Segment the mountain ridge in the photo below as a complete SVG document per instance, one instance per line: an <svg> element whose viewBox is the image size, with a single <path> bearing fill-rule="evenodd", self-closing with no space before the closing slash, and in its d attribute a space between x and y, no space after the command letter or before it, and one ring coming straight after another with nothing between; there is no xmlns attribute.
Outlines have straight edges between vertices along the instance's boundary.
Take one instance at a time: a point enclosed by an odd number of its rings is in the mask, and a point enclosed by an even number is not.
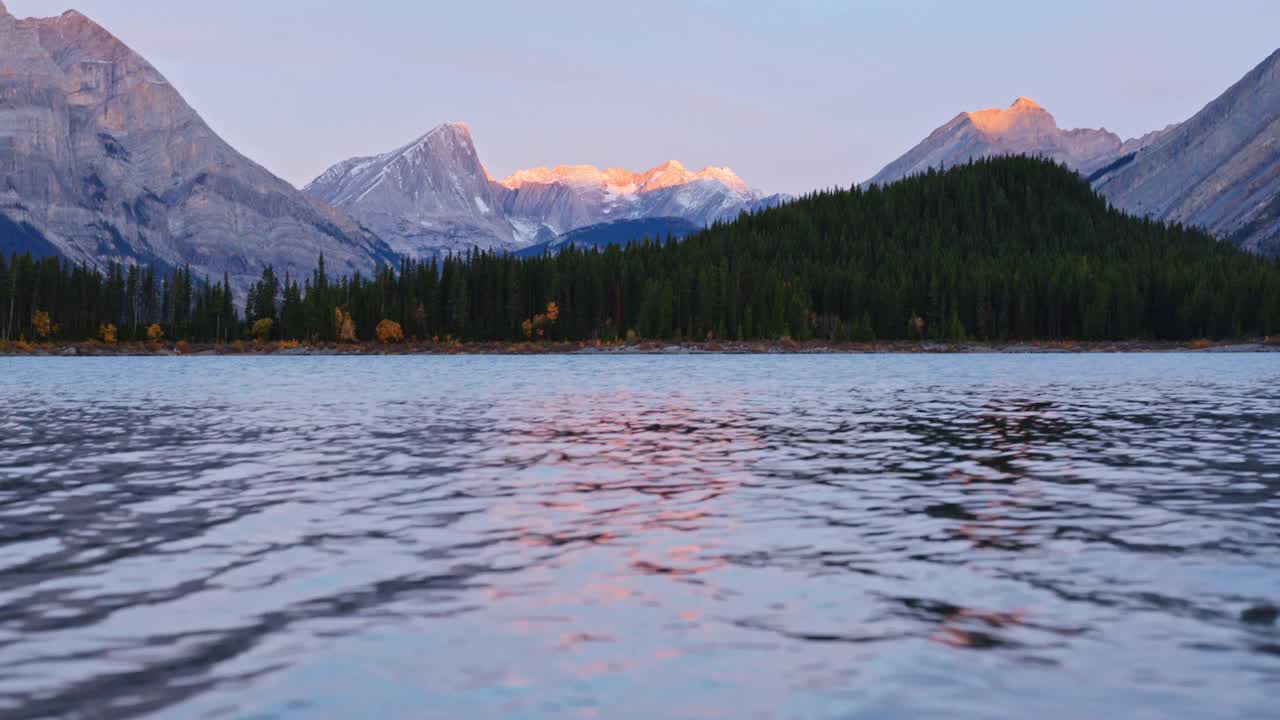
<svg viewBox="0 0 1280 720"><path fill-rule="evenodd" d="M1205 228L1220 239L1268 256L1280 255L1280 115L1280 50L1275 51L1192 117L1125 142L1106 130L1061 130L1045 108L1023 96L1007 109L982 110L958 114L863 185L890 183L922 172L995 155L1028 155L1062 162L1088 179L1100 193L1119 208L1132 214Z"/></svg>
<svg viewBox="0 0 1280 720"><path fill-rule="evenodd" d="M728 167L710 166L693 172L674 159L640 172L589 165L565 165L521 169L501 179L494 179L480 160L466 124L448 122L433 129L415 141L382 155L353 158L336 163L303 188L305 193L344 210L389 242L399 253L417 257L463 252L473 247L508 251L548 242L575 229L629 219L676 217L703 226L786 198L754 191ZM428 141L442 133L453 138L447 145ZM408 159L421 147L421 156Z"/></svg>
<svg viewBox="0 0 1280 720"><path fill-rule="evenodd" d="M552 167L536 167L517 171L496 183L514 191L527 184L542 184L593 185L600 186L619 194L639 194L700 180L716 180L730 189L742 193L748 193L752 190L731 168L722 166L707 166L696 172L689 171L680 161L672 159L645 171L634 172L621 168L610 168L602 170L593 165L563 165Z"/></svg>
<svg viewBox="0 0 1280 720"><path fill-rule="evenodd" d="M1272 256L1280 255L1280 127L1280 49L1276 51L1184 123L1162 131L1158 138L1136 153L1134 159L1094 178L1096 188L1112 202L1131 213L1199 226L1249 250Z"/></svg>
<svg viewBox="0 0 1280 720"><path fill-rule="evenodd" d="M927 170L956 165L995 155L1026 154L1062 162L1076 170L1087 174L1112 161L1126 144L1120 137L1105 129L1063 129L1043 106L1026 96L1020 96L1007 108L989 108L961 113L929 134L923 141L886 166L864 184L887 184Z"/></svg>
<svg viewBox="0 0 1280 720"><path fill-rule="evenodd" d="M73 9L57 17L18 19L0 5L0 211L9 224L29 228L71 261L99 265L114 261L191 266L199 275L228 276L243 290L264 264L300 269L310 267L321 252L341 271L369 270L393 259L389 248L339 212L308 197L228 145L199 116L160 72L106 29Z"/></svg>
<svg viewBox="0 0 1280 720"><path fill-rule="evenodd" d="M502 202L477 155L468 127L462 123L443 123L406 144L379 155L354 158L336 164L302 189L304 193L347 212L386 241L399 255L426 256L433 247L459 253L477 244L508 250L520 244L517 230L500 211Z"/></svg>

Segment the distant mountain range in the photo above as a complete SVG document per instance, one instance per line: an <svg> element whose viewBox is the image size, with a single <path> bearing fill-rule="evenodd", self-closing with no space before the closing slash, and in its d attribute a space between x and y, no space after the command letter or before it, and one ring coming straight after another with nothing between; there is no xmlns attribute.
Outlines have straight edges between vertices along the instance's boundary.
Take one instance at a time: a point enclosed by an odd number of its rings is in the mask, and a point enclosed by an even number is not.
<svg viewBox="0 0 1280 720"><path fill-rule="evenodd" d="M603 170L587 165L521 170L502 180L493 180L480 161L467 125L453 122L435 128L407 145L379 156L355 158L334 165L304 189L306 193L347 213L383 238L399 254L418 257L460 252L475 247L508 251L551 242L565 233L584 227L650 218L678 218L701 227L718 220L730 219L742 212L775 205L788 198L754 192L728 167L708 167L694 173L675 160L640 173L615 168Z"/></svg>
<svg viewBox="0 0 1280 720"><path fill-rule="evenodd" d="M929 170L965 163L972 159L999 155L1024 154L1057 160L1087 177L1114 205L1130 213L1202 227L1241 247L1271 256L1280 255L1280 54L1279 50L1191 119L1125 142L1107 130L1062 130L1046 110L1027 98L1019 98L1010 108L961 113L867 182L885 184Z"/></svg>
<svg viewBox="0 0 1280 720"><path fill-rule="evenodd" d="M322 253L332 273L366 272L404 256L427 257L479 248L536 254L564 247L618 243L647 234L681 236L718 221L785 202L791 198L755 191L727 167L708 167L694 172L673 160L641 172L582 165L527 169L497 180L483 166L467 125L447 123L388 153L339 162L300 191L243 156L217 136L157 70L104 29L74 10L52 19L17 19L0 3L0 252L29 251L99 266L109 262L191 265L196 275L219 279L225 273L241 293L268 263L279 271L308 272ZM993 155L1026 154L1052 158L1083 174L1115 205L1127 211L1204 227L1223 239L1263 254L1280 255L1280 57L1279 51L1188 121L1127 141L1106 130L1065 130L1036 102L1020 97L1010 108L961 113L868 182L885 184L919 172Z"/></svg>
<svg viewBox="0 0 1280 720"><path fill-rule="evenodd" d="M694 174L673 162L639 175L584 167L529 170L494 182L480 163L466 125L446 124L387 154L339 163L301 192L243 156L218 137L157 70L100 26L73 10L55 18L18 19L0 2L0 252L27 251L100 266L109 262L190 265L196 275L220 279L225 273L242 293L268 263L281 271L307 272L322 253L332 273L368 272L401 256L426 256L480 247L511 250L553 240L568 231L612 221L674 216L701 225L784 200L752 191L728 168L710 168Z"/></svg>
<svg viewBox="0 0 1280 720"><path fill-rule="evenodd" d="M322 252L334 272L367 270L395 256L382 241L333 208L313 200L235 151L215 134L156 69L101 27L74 10L56 18L19 20L0 1L0 251L31 250L97 266L112 261L176 266L189 263L197 274L220 279L226 273L242 288L269 263L281 268L310 268Z"/></svg>

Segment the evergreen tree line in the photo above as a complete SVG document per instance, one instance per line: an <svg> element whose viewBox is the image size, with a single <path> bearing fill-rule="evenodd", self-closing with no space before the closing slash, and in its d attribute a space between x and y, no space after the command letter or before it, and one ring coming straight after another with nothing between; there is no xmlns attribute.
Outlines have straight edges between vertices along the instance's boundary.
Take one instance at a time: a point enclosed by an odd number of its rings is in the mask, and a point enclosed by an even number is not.
<svg viewBox="0 0 1280 720"><path fill-rule="evenodd" d="M51 339L82 340L100 338L104 326L110 325L119 341L144 340L151 325L161 327L167 338L225 342L239 338L242 329L228 278L213 283L207 278L197 280L188 267L165 272L149 266L109 264L105 272L52 257L36 259L28 253L7 258L0 254L0 341Z"/></svg>
<svg viewBox="0 0 1280 720"><path fill-rule="evenodd" d="M918 339L952 340L1191 339L1280 335L1280 264L1238 250L1197 229L1130 217L1108 206L1081 177L1060 165L1029 158L997 158L913 177L892 185L814 193L787 205L716 225L679 243L643 239L623 247L576 249L527 259L483 250L432 261L406 260L368 276L329 277L322 258L310 276L279 276L267 267L238 309L228 280L194 279L190 271L111 265L104 272L54 259L0 258L0 323L5 339L37 337L36 314L49 313L58 339L96 338L106 323L118 327L120 339L144 339L155 324L168 339L213 342L249 338L327 342L376 339L379 323L391 320L414 339L519 340L533 335L549 339L609 341L626 337L669 340L815 338L843 341Z"/></svg>

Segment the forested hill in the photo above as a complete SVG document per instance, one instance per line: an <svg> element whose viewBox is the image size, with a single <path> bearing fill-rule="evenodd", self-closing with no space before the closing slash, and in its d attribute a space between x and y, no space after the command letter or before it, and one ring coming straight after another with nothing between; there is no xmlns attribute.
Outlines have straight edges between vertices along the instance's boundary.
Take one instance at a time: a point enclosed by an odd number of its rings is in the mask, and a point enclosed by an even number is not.
<svg viewBox="0 0 1280 720"><path fill-rule="evenodd" d="M1243 253L1197 230L1130 217L1110 208L1079 175L1060 165L1026 157L1001 157L908 178L892 185L821 193L710 230L686 243L657 251L655 278L672 278L674 294L697 298L698 274L703 268L728 269L731 289L719 317L732 329L750 312L757 325L764 318L768 334L782 330L803 334L806 330L799 307L816 317L816 335L872 332L879 339L914 335L922 320L926 337L994 339L1188 338L1280 332L1280 265ZM790 286L793 308L782 314L770 300ZM691 322L696 331L706 324L695 301ZM675 315L675 327L689 327L691 318Z"/></svg>
<svg viewBox="0 0 1280 720"><path fill-rule="evenodd" d="M1197 230L1129 217L1108 207L1081 177L1064 167L1030 158L997 158L910 178L886 187L816 193L785 205L717 225L678 243L637 242L624 247L576 249L530 259L484 252L381 271L376 277L329 278L321 267L308 278L284 278L266 272L243 314L230 309L226 285L201 283L179 270L165 278L114 267L103 274L22 258L0 267L0 297L10 300L0 321L9 338L32 335L31 317L46 311L67 339L94 332L103 322L118 325L121 338L142 337L149 323L163 326L166 337L205 340L242 336L260 319L273 339L370 339L383 319L398 323L407 337L520 340L532 326L535 338L608 340L629 335L654 339L941 339L949 340L1164 339L1223 338L1280 334L1280 265L1232 248Z"/></svg>

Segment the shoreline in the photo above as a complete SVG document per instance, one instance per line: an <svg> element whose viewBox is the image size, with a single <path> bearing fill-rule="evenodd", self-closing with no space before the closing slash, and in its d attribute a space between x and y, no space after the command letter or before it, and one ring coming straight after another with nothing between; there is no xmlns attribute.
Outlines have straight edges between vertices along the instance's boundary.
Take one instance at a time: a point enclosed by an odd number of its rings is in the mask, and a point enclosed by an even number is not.
<svg viewBox="0 0 1280 720"><path fill-rule="evenodd" d="M320 344L237 342L224 344L148 343L107 344L98 342L36 344L18 342L0 343L0 357L141 357L278 356L517 355L698 355L943 354L1080 354L1157 353L1257 353L1280 352L1280 336L1247 340L1171 342L1155 341L1118 341L968 342L959 343L898 341L877 343L834 343L817 341L739 342L660 342L646 341L624 344L569 342L513 343L496 342L406 343L388 345L372 343Z"/></svg>

